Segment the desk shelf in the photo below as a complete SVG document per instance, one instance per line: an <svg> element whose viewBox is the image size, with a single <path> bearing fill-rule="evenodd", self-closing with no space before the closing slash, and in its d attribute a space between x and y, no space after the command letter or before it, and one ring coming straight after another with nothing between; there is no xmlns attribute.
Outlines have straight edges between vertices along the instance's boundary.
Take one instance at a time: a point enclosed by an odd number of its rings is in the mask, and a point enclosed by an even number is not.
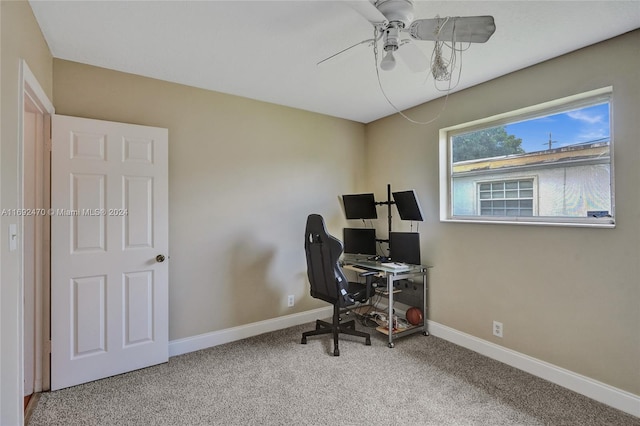
<svg viewBox="0 0 640 426"><path fill-rule="evenodd" d="M418 329L422 329L422 325L410 325L406 327L401 329L394 329L393 331L393 335L398 336L408 332L412 330ZM380 326L376 327L376 331L377 331L384 334L388 336L389 335L389 331L388 327L383 326Z"/></svg>
<svg viewBox="0 0 640 426"><path fill-rule="evenodd" d="M374 291L378 294L380 294L384 296L388 296L389 295L389 291L385 289L380 289L378 288ZM402 290L400 289L394 289L392 294L396 294L402 292Z"/></svg>

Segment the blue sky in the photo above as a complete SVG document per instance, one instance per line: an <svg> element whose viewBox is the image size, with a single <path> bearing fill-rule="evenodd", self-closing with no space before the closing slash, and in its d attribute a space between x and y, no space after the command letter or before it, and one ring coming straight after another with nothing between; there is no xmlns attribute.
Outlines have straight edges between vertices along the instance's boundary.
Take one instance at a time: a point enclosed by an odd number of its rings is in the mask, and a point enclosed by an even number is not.
<svg viewBox="0 0 640 426"><path fill-rule="evenodd" d="M538 118L505 126L507 133L515 135L523 140L522 147L527 152L539 151L548 149L549 134L551 133L552 147L557 148L583 142L587 142L609 137L609 105L606 103L578 109L558 114Z"/></svg>

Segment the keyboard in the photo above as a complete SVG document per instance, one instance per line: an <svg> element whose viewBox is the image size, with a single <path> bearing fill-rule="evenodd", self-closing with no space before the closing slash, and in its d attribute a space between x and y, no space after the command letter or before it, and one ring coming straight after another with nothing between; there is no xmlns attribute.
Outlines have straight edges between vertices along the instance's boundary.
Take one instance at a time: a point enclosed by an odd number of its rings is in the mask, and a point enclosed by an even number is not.
<svg viewBox="0 0 640 426"><path fill-rule="evenodd" d="M360 265L354 265L347 263L343 264L343 269L346 269L354 271L360 273L375 271L374 269L367 268Z"/></svg>

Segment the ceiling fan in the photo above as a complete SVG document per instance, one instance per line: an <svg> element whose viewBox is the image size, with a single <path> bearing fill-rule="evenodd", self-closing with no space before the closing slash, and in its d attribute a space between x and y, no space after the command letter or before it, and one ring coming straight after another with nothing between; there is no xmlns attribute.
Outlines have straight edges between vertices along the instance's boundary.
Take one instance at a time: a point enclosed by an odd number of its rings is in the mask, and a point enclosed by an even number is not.
<svg viewBox="0 0 640 426"><path fill-rule="evenodd" d="M396 63L394 53L398 54L412 71L417 72L427 70L430 62L418 47L411 43L412 40L429 41L436 42L434 56L431 61L431 70L435 78L439 74L446 73L446 67L439 53L444 43L485 43L495 31L496 27L492 16L449 17L442 18L438 17L431 19L414 19L414 0L357 0L345 2L372 24L375 29L374 38L362 41L319 62L319 64L340 54L352 48L365 43L374 44L374 50L379 39L383 39L383 48L386 53L380 64L380 68L384 70L390 70L394 68ZM401 39L401 34L408 34L410 38Z"/></svg>

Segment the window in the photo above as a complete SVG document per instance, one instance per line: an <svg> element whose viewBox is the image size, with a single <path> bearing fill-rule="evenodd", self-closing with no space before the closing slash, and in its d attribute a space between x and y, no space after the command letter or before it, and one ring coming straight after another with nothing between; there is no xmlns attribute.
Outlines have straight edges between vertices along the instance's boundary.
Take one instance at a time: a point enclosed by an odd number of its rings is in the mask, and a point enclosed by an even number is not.
<svg viewBox="0 0 640 426"><path fill-rule="evenodd" d="M533 179L525 179L523 180L499 181L480 183L478 186L478 198L480 215L485 216L533 216Z"/></svg>
<svg viewBox="0 0 640 426"><path fill-rule="evenodd" d="M614 204L610 101L612 92L610 87L440 130L440 150L441 220L501 223L557 224L612 227L614 223Z"/></svg>

